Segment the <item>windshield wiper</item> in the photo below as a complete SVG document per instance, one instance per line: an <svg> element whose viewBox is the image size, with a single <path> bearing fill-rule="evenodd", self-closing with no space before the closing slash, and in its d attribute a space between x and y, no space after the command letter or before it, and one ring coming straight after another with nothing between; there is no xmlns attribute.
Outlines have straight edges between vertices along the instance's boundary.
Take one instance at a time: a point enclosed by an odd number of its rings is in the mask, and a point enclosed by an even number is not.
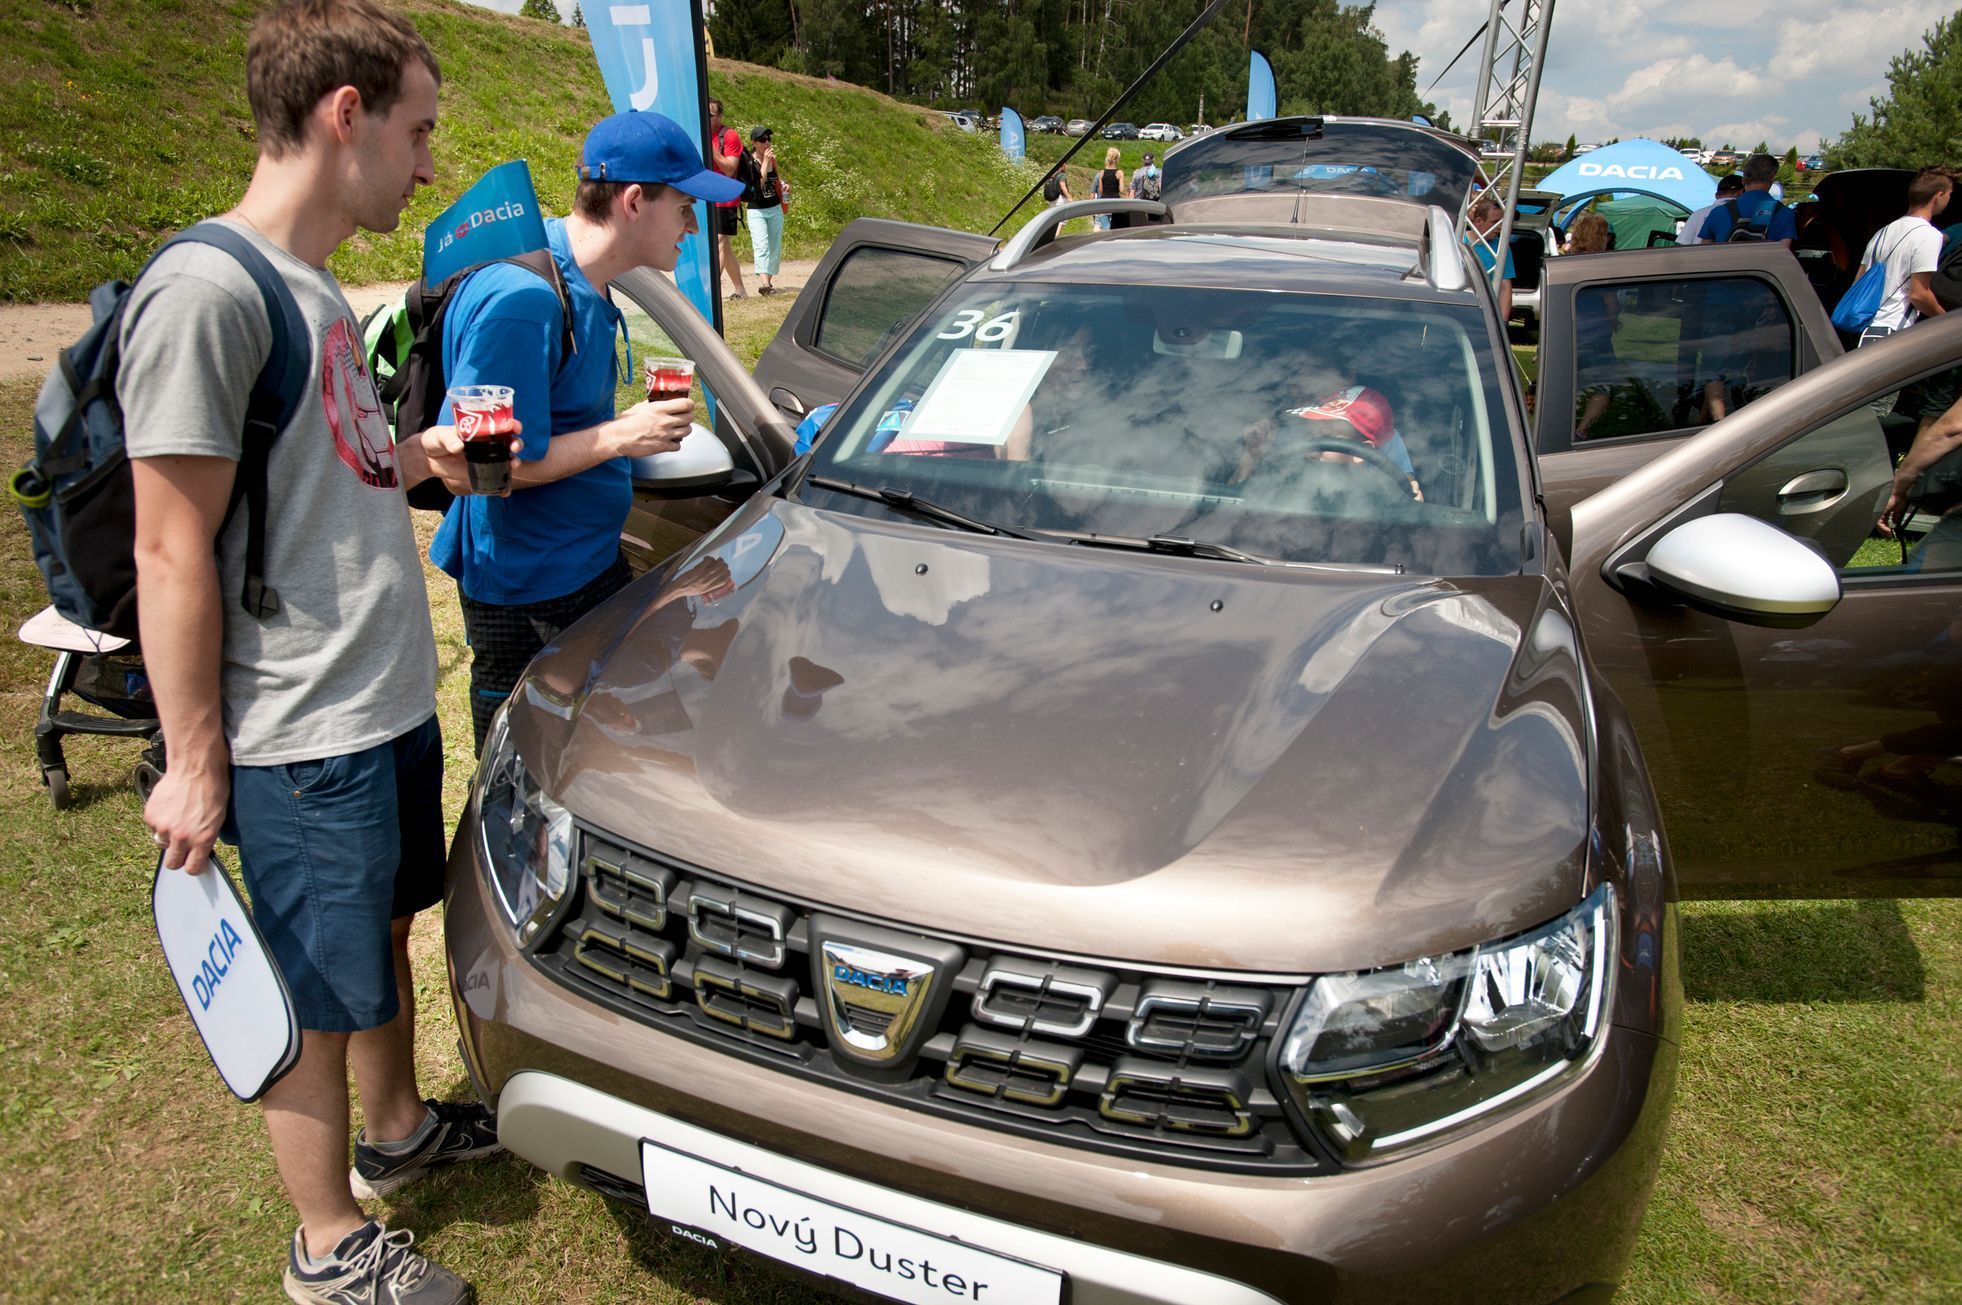
<svg viewBox="0 0 1962 1305"><path fill-rule="evenodd" d="M1145 551L1177 556L1196 557L1269 566L1277 560L1239 550L1223 544L1189 538L1158 535L1142 538L1097 534L1088 532L1044 531L1045 536L1059 538L1078 545Z"/></svg>
<svg viewBox="0 0 1962 1305"><path fill-rule="evenodd" d="M879 502L898 511L953 528L986 535L1025 539L1030 537L1018 531L971 518L907 491L888 487L865 486L853 482L822 476L809 476L805 482L822 488Z"/></svg>

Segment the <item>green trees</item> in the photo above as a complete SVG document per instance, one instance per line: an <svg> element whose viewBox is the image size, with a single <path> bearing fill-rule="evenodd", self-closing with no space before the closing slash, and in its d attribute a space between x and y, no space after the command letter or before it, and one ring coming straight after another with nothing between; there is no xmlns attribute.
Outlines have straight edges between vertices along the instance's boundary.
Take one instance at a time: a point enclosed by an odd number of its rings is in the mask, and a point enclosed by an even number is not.
<svg viewBox="0 0 1962 1305"><path fill-rule="evenodd" d="M1891 61L1888 76L1890 94L1885 99L1870 99L1871 118L1855 114L1851 128L1825 151L1829 167L1920 167L1962 160L1962 12L1944 19L1923 36L1923 49L1905 51Z"/></svg>
<svg viewBox="0 0 1962 1305"><path fill-rule="evenodd" d="M524 0L519 12L521 16L559 24L563 22L563 17L553 0Z"/></svg>
<svg viewBox="0 0 1962 1305"><path fill-rule="evenodd" d="M1203 0L1167 5L1145 0L716 0L710 26L718 55L848 80L906 98L951 107L1015 107L1027 114L1093 115L1107 107L1198 14ZM1263 0L1261 5L1223 13L1122 110L1128 120L1193 122L1203 101L1207 120L1221 122L1244 113L1249 47L1265 52L1275 68L1281 113L1317 112L1403 116L1432 111L1417 95L1417 59L1406 52L1393 58L1373 23L1374 7L1333 0Z"/></svg>

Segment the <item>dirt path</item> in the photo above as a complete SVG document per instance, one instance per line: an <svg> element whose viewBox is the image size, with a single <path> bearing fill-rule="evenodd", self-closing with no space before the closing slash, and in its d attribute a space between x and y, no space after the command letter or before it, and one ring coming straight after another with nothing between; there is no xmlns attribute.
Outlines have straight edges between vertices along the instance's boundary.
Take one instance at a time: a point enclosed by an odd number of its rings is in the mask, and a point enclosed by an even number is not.
<svg viewBox="0 0 1962 1305"><path fill-rule="evenodd" d="M89 324L90 315L87 303L41 303L33 304L0 304L0 383L44 377L54 365L59 350L75 340ZM407 283L381 283L344 289L357 318L401 295ZM776 284L789 291L803 288L815 266L815 260L784 260ZM754 274L744 268L753 293Z"/></svg>

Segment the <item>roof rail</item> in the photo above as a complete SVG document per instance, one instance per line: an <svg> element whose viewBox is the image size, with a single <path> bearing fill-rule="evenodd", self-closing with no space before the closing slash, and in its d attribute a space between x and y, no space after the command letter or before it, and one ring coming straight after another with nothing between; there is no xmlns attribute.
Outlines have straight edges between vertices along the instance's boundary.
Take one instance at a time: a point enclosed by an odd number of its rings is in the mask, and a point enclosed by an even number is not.
<svg viewBox="0 0 1962 1305"><path fill-rule="evenodd" d="M1041 246L1053 239L1057 230L1068 220L1105 214L1134 213L1169 219L1172 210L1161 201L1118 198L1091 198L1050 207L1037 214L1006 243L989 264L990 271L1005 271L1011 269Z"/></svg>
<svg viewBox="0 0 1962 1305"><path fill-rule="evenodd" d="M1424 231L1420 241L1420 255L1426 279L1433 288L1442 291L1465 290L1469 284L1463 264L1463 254L1456 232L1456 222L1452 215L1440 206L1432 205L1428 209Z"/></svg>

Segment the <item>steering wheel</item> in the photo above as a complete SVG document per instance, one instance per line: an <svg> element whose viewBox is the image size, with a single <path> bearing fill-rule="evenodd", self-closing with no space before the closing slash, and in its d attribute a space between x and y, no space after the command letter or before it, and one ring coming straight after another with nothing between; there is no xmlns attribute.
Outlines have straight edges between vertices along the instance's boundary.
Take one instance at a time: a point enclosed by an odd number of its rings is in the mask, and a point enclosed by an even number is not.
<svg viewBox="0 0 1962 1305"><path fill-rule="evenodd" d="M1362 439L1341 436L1311 433L1303 435L1298 433L1287 441L1287 455L1331 452L1357 459L1364 465L1392 480L1401 494L1411 497L1411 477L1382 450Z"/></svg>

